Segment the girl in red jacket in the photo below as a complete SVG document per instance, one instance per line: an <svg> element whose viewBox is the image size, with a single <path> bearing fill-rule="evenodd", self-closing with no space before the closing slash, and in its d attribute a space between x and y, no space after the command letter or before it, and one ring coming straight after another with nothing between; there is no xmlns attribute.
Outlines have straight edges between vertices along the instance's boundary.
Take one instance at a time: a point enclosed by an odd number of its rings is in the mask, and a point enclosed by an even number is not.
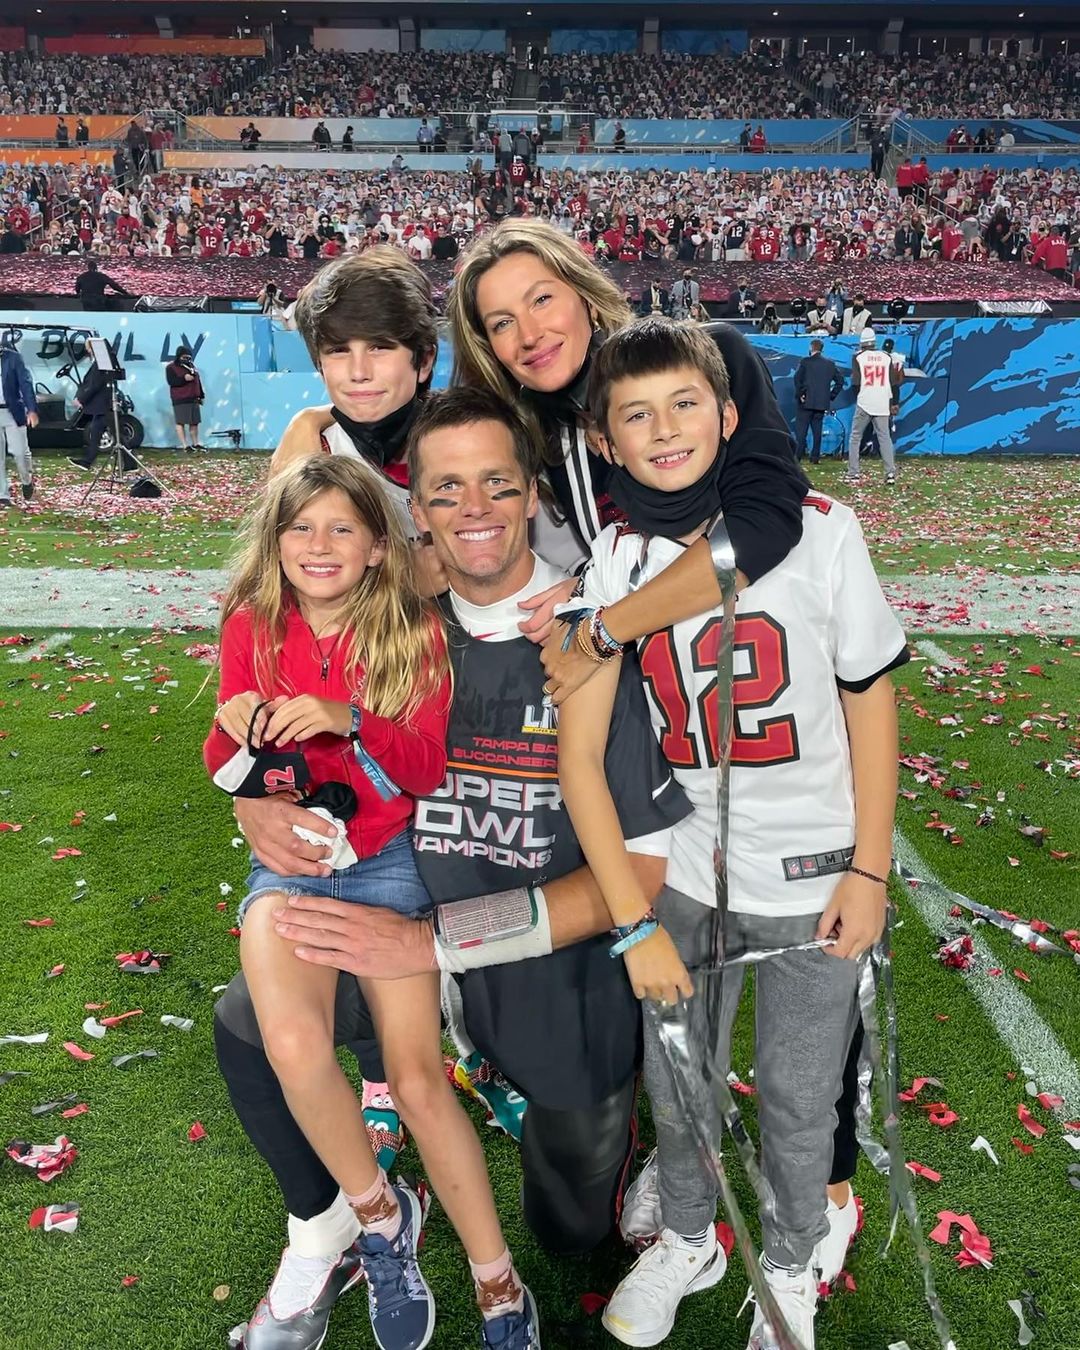
<svg viewBox="0 0 1080 1350"><path fill-rule="evenodd" d="M282 877L254 860L242 909L241 961L268 1056L295 1120L336 1180L360 1222L361 1235L345 1257L366 1277L375 1342L389 1350L418 1350L431 1339L435 1304L415 1260L425 1208L417 1191L400 1179L392 1186L373 1156L359 1102L335 1057L333 1035L337 969L301 961L275 930L275 913L290 895L317 894L417 915L432 905L415 867L410 830L414 795L432 793L445 779L449 676L442 626L413 588L410 550L379 479L364 464L345 457L325 456L299 462L271 480L257 507L222 611L220 692L216 721L204 745L205 765L223 787L249 795L307 787L339 801L330 814L351 816L335 847L330 878ZM377 1031L393 1097L414 1136L430 1179L469 1256L486 1331L511 1312L520 1313L528 1296L515 1273L497 1218L481 1146L444 1073L440 1039L439 975L435 973L398 980L360 982ZM253 1315L252 1326L275 1322L274 1287ZM356 794L356 810L340 805L349 787Z"/></svg>

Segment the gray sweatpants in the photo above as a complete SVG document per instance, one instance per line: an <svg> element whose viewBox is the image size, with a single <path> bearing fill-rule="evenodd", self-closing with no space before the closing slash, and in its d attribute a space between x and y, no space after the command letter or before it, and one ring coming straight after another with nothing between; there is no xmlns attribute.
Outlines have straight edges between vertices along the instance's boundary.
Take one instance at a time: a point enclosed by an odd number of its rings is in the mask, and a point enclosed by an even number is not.
<svg viewBox="0 0 1080 1350"><path fill-rule="evenodd" d="M868 423L872 423L876 435L885 473L891 475L895 473L895 462L889 415L872 415L856 405L853 419L848 449L848 476L854 478L859 477L859 449L864 431Z"/></svg>
<svg viewBox="0 0 1080 1350"><path fill-rule="evenodd" d="M26 427L17 426L10 412L5 408L0 408L0 500L11 497L7 468L7 454L9 450L15 459L20 483L29 484L32 480L32 467Z"/></svg>
<svg viewBox="0 0 1080 1350"><path fill-rule="evenodd" d="M771 958L755 967L755 1084L757 1088L762 1170L775 1195L775 1216L762 1215L763 1252L778 1266L801 1269L809 1263L815 1243L826 1234L826 1190L831 1168L837 1101L855 1018L858 963L815 950ZM657 1137L661 1210L665 1226L685 1236L699 1233L715 1220L717 1186L703 1161L699 1141L678 1100L670 1070L651 1019L645 1019L644 1071ZM655 903L656 912L688 967L708 961L712 910L666 886ZM819 915L784 917L728 914L727 955L812 941ZM729 1067L731 1029L741 996L744 966L724 970L718 1027L713 1028L724 1073ZM705 1001L694 997L688 1004L693 1036L711 1034L705 1023Z"/></svg>

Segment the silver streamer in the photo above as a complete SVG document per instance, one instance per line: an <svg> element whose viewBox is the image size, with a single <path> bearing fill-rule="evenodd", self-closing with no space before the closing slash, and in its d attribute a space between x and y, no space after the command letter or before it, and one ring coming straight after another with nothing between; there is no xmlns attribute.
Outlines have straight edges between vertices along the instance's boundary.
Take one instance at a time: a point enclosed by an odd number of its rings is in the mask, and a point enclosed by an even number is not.
<svg viewBox="0 0 1080 1350"><path fill-rule="evenodd" d="M763 1217L775 1214L775 1197L759 1169L755 1149L725 1077L719 1034L723 972L726 963L726 925L728 909L727 855L730 752L734 714L732 696L735 614L735 558L724 520L718 517L707 534L721 595L721 625L717 656L717 823L714 843L715 909L711 939L712 959L704 970L693 970L697 1016L710 1031L699 1045L693 1037L686 1005L666 1010L645 1006L667 1055L681 1104L698 1137L704 1163L714 1179L750 1279L751 1287L768 1321L776 1350L805 1350L786 1325L764 1276L747 1226L725 1172L721 1155L722 1130L726 1127L756 1195Z"/></svg>
<svg viewBox="0 0 1080 1350"><path fill-rule="evenodd" d="M732 697L735 612L735 559L723 519L718 519L708 534L721 595L721 626L717 657L717 715L718 719L717 822L714 844L715 906L709 963L690 971L695 983L694 1017L685 1003L673 1007L645 1004L645 1012L666 1053L681 1106L698 1138L704 1165L714 1180L746 1268L752 1290L770 1327L769 1350L805 1350L784 1320L762 1272L759 1257L724 1168L721 1145L724 1128L730 1136L766 1222L775 1218L775 1197L758 1164L756 1151L727 1080L719 1034L724 968L758 963L789 951L827 945L821 942L727 957L729 768L734 711ZM891 956L891 926L874 955L879 963L886 1016L886 1056L882 1057L873 958L861 958L858 989L859 1004L865 1035L858 1077L857 1127L859 1142L875 1169L889 1178L891 1201L889 1232L881 1254L891 1245L901 1211L908 1222L922 1275L925 1297L942 1350L957 1350L935 1286L900 1137L897 1096L899 1080L897 1022ZM871 1085L875 1074L879 1083L886 1144L882 1145L873 1137ZM693 1034L692 1022L705 1025L706 1033L701 1039Z"/></svg>

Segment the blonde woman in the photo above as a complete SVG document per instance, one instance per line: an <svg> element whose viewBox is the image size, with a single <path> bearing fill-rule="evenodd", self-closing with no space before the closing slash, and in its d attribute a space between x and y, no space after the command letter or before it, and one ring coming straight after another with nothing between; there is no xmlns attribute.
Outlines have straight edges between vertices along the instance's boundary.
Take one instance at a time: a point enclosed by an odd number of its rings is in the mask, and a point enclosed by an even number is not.
<svg viewBox="0 0 1080 1350"><path fill-rule="evenodd" d="M414 862L411 833L414 795L433 792L445 777L449 674L441 626L413 588L410 551L388 497L371 468L345 457L320 457L294 465L272 479L253 513L239 564L222 609L220 703L203 754L214 781L235 795L259 796L282 790L327 810L339 823L330 877L282 877L254 859L241 914L241 961L266 1054L295 1121L354 1209L362 1234L338 1260L352 1266L349 1284L366 1276L373 1333L382 1350L422 1350L433 1334L436 1308L416 1260L426 1206L419 1192L400 1178L392 1185L375 1159L358 1099L335 1058L333 1029L337 970L301 961L276 931L275 913L291 895L316 895L418 915L432 906ZM535 1304L516 1274L496 1214L481 1146L444 1073L440 1038L439 975L434 972L395 981L361 980L362 993L374 1020L391 1092L417 1143L432 1184L467 1252L484 1327L484 1345L533 1344L520 1330L536 1328ZM275 1318L272 1301L263 1299L251 1320L254 1328Z"/></svg>
<svg viewBox="0 0 1080 1350"><path fill-rule="evenodd" d="M511 219L477 240L465 254L446 306L452 329L455 383L485 386L529 413L543 449L549 486L584 552L607 523L627 513L625 475L613 478L586 407L586 391L592 358L609 334L632 320L628 302L613 281L570 240L544 222ZM790 437L763 364L740 333L725 324L712 332L728 368L739 423L727 443L713 513L722 506L742 585L770 570L802 537L802 501L808 485L794 462ZM691 546L679 563L608 611L604 620L612 636L625 643L707 610L717 602L718 593L709 540ZM546 650L550 692L558 702L591 673L586 656ZM544 593L526 632L542 635L558 597ZM672 511L686 509L673 493Z"/></svg>

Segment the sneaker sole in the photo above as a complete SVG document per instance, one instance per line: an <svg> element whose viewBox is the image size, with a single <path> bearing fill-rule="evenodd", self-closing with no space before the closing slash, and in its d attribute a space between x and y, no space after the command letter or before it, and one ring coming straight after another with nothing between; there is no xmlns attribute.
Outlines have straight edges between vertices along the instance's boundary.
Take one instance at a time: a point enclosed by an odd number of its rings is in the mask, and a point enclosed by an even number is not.
<svg viewBox="0 0 1080 1350"><path fill-rule="evenodd" d="M671 1332L674 1326L678 1309L676 1304L676 1309L664 1327L658 1331L636 1333L611 1326L606 1308L602 1318L602 1326L618 1341L632 1347L650 1347L660 1344ZM683 1297L699 1292L714 1286L722 1280L727 1271L727 1259L722 1247L718 1246L714 1258L686 1288Z"/></svg>
<svg viewBox="0 0 1080 1350"><path fill-rule="evenodd" d="M427 1326L422 1338L413 1350L424 1350L432 1338L436 1321L434 1296L419 1266L418 1259L419 1250L423 1242L423 1227L430 1205L430 1196L425 1187L422 1195L418 1195L415 1191L409 1190L411 1219L413 1226L412 1251L420 1281L428 1296L429 1302L429 1314ZM373 1338L380 1350L393 1350L393 1347L386 1347L372 1328Z"/></svg>

